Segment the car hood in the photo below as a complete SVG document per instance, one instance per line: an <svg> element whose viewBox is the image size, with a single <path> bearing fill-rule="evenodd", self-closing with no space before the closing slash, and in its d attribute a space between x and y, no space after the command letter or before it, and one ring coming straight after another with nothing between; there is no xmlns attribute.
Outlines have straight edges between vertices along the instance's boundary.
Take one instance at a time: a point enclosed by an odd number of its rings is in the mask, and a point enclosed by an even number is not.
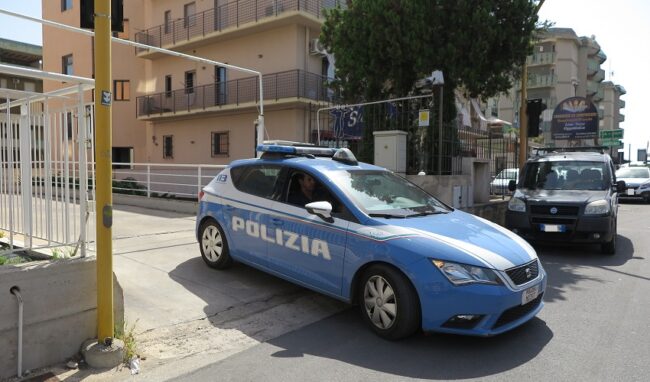
<svg viewBox="0 0 650 382"><path fill-rule="evenodd" d="M650 182L650 179L644 178L617 178L618 181L622 181L621 180L625 182L627 187L637 187L644 183L646 183Z"/></svg>
<svg viewBox="0 0 650 382"><path fill-rule="evenodd" d="M535 250L523 239L505 228L474 215L455 210L449 213L399 219L374 219L379 223L391 228L390 230L401 235L414 236L426 240L436 248L426 247L434 252L426 254L429 257L435 257L440 253L456 253L456 257L444 259L442 260L465 262L500 270L505 270L529 262L537 257Z"/></svg>
<svg viewBox="0 0 650 382"><path fill-rule="evenodd" d="M608 192L604 190L540 190L518 189L514 197L527 200L528 202L555 203L585 204L589 202L605 198Z"/></svg>

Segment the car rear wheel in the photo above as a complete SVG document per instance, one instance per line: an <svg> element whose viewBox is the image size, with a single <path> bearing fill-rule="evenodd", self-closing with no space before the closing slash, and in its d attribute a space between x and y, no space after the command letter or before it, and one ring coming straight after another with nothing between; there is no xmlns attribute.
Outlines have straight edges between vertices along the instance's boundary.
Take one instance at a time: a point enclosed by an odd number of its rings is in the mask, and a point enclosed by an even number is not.
<svg viewBox="0 0 650 382"><path fill-rule="evenodd" d="M608 255L615 255L616 253L617 230L617 224L615 221L614 226L613 235L611 240L609 242L601 244L601 252Z"/></svg>
<svg viewBox="0 0 650 382"><path fill-rule="evenodd" d="M411 335L420 328L420 307L417 293L408 279L402 273L395 269L384 265L373 265L364 272L359 289L359 298L361 314L364 320L377 335L390 340L395 340L407 337Z"/></svg>
<svg viewBox="0 0 650 382"><path fill-rule="evenodd" d="M200 249L202 257L208 266L217 269L224 269L230 267L232 264L232 259L229 254L229 248L225 236L221 227L213 220L207 220L201 224L200 231Z"/></svg>

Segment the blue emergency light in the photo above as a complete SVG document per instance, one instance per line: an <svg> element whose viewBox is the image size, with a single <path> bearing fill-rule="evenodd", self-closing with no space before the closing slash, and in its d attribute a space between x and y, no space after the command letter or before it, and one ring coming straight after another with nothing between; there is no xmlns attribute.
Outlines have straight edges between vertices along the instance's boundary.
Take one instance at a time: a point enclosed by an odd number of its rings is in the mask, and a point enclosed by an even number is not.
<svg viewBox="0 0 650 382"><path fill-rule="evenodd" d="M352 165L357 165L358 161L352 152L348 148L335 149L337 148L319 147L304 143L284 142L281 144L271 141L257 146L256 151L264 153L271 153L301 156L324 157L328 157L341 162Z"/></svg>

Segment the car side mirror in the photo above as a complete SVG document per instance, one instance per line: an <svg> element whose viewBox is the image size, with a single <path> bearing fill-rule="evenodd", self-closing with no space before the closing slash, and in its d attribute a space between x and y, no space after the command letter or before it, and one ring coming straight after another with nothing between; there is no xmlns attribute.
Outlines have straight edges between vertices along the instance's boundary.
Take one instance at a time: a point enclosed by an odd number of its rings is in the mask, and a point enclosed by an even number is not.
<svg viewBox="0 0 650 382"><path fill-rule="evenodd" d="M330 223L334 221L331 214L333 208L330 202L326 201L319 201L306 204L305 207L309 213L318 216L325 221Z"/></svg>
<svg viewBox="0 0 650 382"><path fill-rule="evenodd" d="M617 192L620 193L624 192L627 188L625 181L619 180L621 181L617 181L615 185L616 189Z"/></svg>
<svg viewBox="0 0 650 382"><path fill-rule="evenodd" d="M508 184L508 190L512 192L514 192L516 189L516 181L514 180L510 180Z"/></svg>

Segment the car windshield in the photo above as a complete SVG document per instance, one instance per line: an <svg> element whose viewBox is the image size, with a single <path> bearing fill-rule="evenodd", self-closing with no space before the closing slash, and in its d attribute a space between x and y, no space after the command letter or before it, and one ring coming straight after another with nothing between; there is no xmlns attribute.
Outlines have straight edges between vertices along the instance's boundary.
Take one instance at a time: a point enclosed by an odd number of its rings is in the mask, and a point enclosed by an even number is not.
<svg viewBox="0 0 650 382"><path fill-rule="evenodd" d="M543 161L529 163L526 168L525 177L522 184L523 188L534 189L557 190L606 190L610 185L610 174L607 164L603 162L587 161Z"/></svg>
<svg viewBox="0 0 650 382"><path fill-rule="evenodd" d="M617 178L650 178L650 169L646 168L620 168L616 173Z"/></svg>
<svg viewBox="0 0 650 382"><path fill-rule="evenodd" d="M360 208L371 216L388 218L395 217L402 218L449 212L449 208L439 201L418 187L403 178L386 171L368 170L350 170L332 172L331 178L338 187Z"/></svg>
<svg viewBox="0 0 650 382"><path fill-rule="evenodd" d="M516 180L518 175L518 169L506 169L502 171L497 175L496 179L501 179Z"/></svg>

